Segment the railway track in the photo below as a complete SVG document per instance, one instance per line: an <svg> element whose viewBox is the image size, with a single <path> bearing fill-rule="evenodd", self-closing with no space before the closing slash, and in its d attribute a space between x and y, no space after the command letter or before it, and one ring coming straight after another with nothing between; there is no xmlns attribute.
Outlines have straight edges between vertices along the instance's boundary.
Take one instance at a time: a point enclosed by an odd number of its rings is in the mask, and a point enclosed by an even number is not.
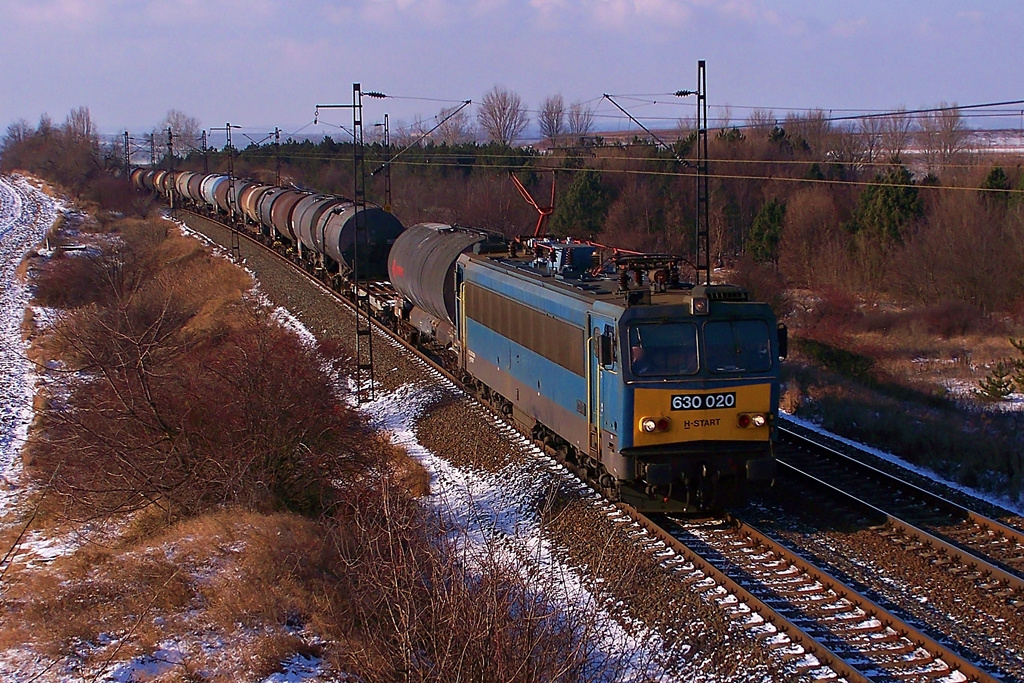
<svg viewBox="0 0 1024 683"><path fill-rule="evenodd" d="M1024 619L1024 531L1002 523L838 451L790 430L782 429L785 441L794 447L779 455L778 462L786 476L801 481L803 485L822 489L884 528L880 533L929 558L934 564L945 568L950 572L974 579L976 587L1012 605Z"/></svg>
<svg viewBox="0 0 1024 683"><path fill-rule="evenodd" d="M829 661L829 665L849 680L874 681L995 681L992 675L865 596L748 524L732 517L719 520L689 521L670 519L664 525L676 537L735 581L742 584L764 604L791 623L799 626L805 634L841 662Z"/></svg>

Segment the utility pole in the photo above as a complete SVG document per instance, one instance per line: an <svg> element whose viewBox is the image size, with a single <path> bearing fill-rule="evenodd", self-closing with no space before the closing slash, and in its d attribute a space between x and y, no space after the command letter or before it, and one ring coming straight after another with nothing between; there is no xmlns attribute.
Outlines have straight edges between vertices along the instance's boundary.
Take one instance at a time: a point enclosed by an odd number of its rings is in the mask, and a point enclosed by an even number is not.
<svg viewBox="0 0 1024 683"><path fill-rule="evenodd" d="M151 154L150 160L151 162L150 166L155 168L156 164L156 155L155 136L155 132L151 132L149 135L150 148Z"/></svg>
<svg viewBox="0 0 1024 683"><path fill-rule="evenodd" d="M366 233L365 162L362 110L362 99L364 94L359 83L354 83L352 104L316 105L316 117L320 108L345 108L353 110L353 163L354 167L353 220L354 226L351 281L352 293L355 305L356 329L356 372L357 402L364 403L373 400L372 311L370 305L368 288L360 286L359 268L360 264L360 243ZM381 92L365 92L366 96L377 98L387 97Z"/></svg>
<svg viewBox="0 0 1024 683"><path fill-rule="evenodd" d="M240 261L240 238L235 219L235 202L237 198L232 196L237 190L234 177L233 168L234 149L231 140L231 130L242 127L228 123L222 128L211 127L211 130L224 130L226 134L226 142L225 149L228 153L228 186L227 201L229 217L229 224L231 228L231 237L230 248L231 258L236 262Z"/></svg>
<svg viewBox="0 0 1024 683"><path fill-rule="evenodd" d="M695 221L695 256L696 284L700 284L702 270L704 274L704 284L710 284L711 274L709 217L709 170L707 105L706 90L706 60L698 60L697 90L681 90L674 93L678 97L693 95L697 95L697 159L696 192L697 203Z"/></svg>
<svg viewBox="0 0 1024 683"><path fill-rule="evenodd" d="M281 168L280 145L280 133L281 131L279 127L275 127L274 137L275 153L276 184L279 188L281 185Z"/></svg>
<svg viewBox="0 0 1024 683"><path fill-rule="evenodd" d="M124 157L125 177L130 179L131 171L131 165L130 160L131 156L130 143L131 139L128 132L127 129L124 133Z"/></svg>
<svg viewBox="0 0 1024 683"><path fill-rule="evenodd" d="M392 212L391 175L391 164L385 165L384 180L384 210L388 212ZM385 113L383 119L383 145L386 158L390 153L389 122L388 114Z"/></svg>
<svg viewBox="0 0 1024 683"><path fill-rule="evenodd" d="M701 269L705 271L705 284L710 284L711 274L709 215L709 169L707 105L706 92L706 77L705 60L698 60L697 102L698 152L697 185L697 206L696 229L697 273L698 283Z"/></svg>
<svg viewBox="0 0 1024 683"><path fill-rule="evenodd" d="M171 211L173 212L175 208L175 184L173 180L174 159L173 144L174 135L170 126L167 130L167 149L168 169L172 178L169 187L168 197Z"/></svg>
<svg viewBox="0 0 1024 683"><path fill-rule="evenodd" d="M203 163L204 175L208 175L209 173L208 155L207 138L207 131L204 129L202 132L201 145L203 157Z"/></svg>
<svg viewBox="0 0 1024 683"><path fill-rule="evenodd" d="M366 233L365 220L366 205L365 184L364 143L362 121L362 91L359 83L353 83L353 111L354 213L353 220L355 228L353 244L353 278L355 289L356 319L357 400L361 403L373 400L372 312L369 299L369 288L360 288L359 277L360 244L361 233Z"/></svg>
<svg viewBox="0 0 1024 683"><path fill-rule="evenodd" d="M167 130L167 145L166 143L168 162L168 170L174 170L173 141L174 136L170 126Z"/></svg>

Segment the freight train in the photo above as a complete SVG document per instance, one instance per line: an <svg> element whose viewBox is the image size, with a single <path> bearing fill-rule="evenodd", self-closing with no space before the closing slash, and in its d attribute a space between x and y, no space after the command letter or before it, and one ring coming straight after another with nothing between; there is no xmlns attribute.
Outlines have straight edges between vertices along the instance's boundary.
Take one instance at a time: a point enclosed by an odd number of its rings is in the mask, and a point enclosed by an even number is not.
<svg viewBox="0 0 1024 683"><path fill-rule="evenodd" d="M359 274L387 276L392 286L375 307L382 322L439 358L480 400L489 403L610 499L623 501L645 511L705 512L742 500L752 486L773 481L780 359L786 355L787 335L766 304L750 300L743 288L727 285L694 285L681 282L682 260L675 256L616 252L591 243L538 237L509 241L486 230L426 222L406 229L390 214L371 204L359 248ZM215 214L238 214L253 231L276 241L309 267L319 268L335 281L351 274L355 228L352 203L342 198L199 174L138 170L131 176L137 188L158 192Z"/></svg>

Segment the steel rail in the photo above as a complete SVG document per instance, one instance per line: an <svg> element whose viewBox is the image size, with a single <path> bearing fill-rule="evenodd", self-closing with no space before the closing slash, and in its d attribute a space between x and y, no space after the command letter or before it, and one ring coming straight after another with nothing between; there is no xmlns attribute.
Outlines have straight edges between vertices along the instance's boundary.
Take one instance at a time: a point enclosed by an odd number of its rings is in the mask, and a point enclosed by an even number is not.
<svg viewBox="0 0 1024 683"><path fill-rule="evenodd" d="M990 674L964 659L950 649L912 626L865 596L826 573L785 546L766 535L747 523L730 516L729 521L734 524L740 534L769 549L804 571L814 580L853 603L884 624L944 661L952 670L960 672L973 681L989 681L993 683L997 680Z"/></svg>
<svg viewBox="0 0 1024 683"><path fill-rule="evenodd" d="M920 528L811 474L802 471L799 467L788 462L784 458L777 458L778 464L828 490L830 494L840 496L859 508L882 517L895 528L946 553L950 558L989 574L1019 591L1024 591L1024 577L1020 573L965 543L954 540L947 540ZM878 478L888 484L910 492L926 503L932 505L945 512L1024 546L1024 533L956 503L916 485L793 431L780 426L780 431L789 439L813 450L839 460L853 469Z"/></svg>

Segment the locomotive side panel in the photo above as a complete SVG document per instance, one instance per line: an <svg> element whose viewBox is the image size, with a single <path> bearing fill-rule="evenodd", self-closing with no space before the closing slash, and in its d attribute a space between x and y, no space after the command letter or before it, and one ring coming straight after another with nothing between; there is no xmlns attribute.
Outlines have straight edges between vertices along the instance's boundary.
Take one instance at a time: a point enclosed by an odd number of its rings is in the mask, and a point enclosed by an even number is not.
<svg viewBox="0 0 1024 683"><path fill-rule="evenodd" d="M536 285L479 265L482 261L464 258L460 260L460 272L463 280L461 330L466 370L511 402L523 417L540 422L577 449L587 450L589 438L587 403L586 354L587 337L583 327L570 321L586 319L586 304L552 291L542 292ZM552 309L563 312L563 319L551 314ZM535 307L540 302L546 309Z"/></svg>

